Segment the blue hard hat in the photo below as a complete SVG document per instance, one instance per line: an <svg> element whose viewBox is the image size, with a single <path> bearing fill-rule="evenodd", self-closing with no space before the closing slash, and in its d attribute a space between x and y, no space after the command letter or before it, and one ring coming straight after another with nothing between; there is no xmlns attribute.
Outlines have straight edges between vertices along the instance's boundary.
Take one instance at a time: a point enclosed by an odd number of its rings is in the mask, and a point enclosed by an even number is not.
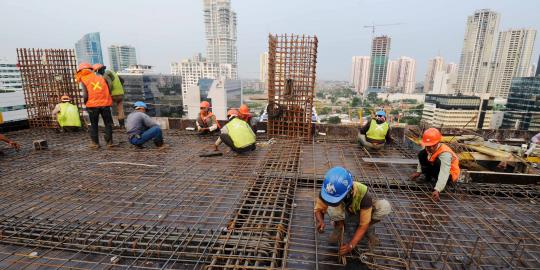
<svg viewBox="0 0 540 270"><path fill-rule="evenodd" d="M142 107L146 109L147 109L147 105L143 102L142 101L138 101L134 103L134 107L136 108L138 107Z"/></svg>
<svg viewBox="0 0 540 270"><path fill-rule="evenodd" d="M353 181L353 176L349 171L342 167L336 166L327 171L324 179L320 194L321 199L326 203L331 206L337 206L346 196L348 192L352 189Z"/></svg>
<svg viewBox="0 0 540 270"><path fill-rule="evenodd" d="M381 116L386 117L386 112L383 110L379 110L381 111L377 111L376 114L377 116Z"/></svg>

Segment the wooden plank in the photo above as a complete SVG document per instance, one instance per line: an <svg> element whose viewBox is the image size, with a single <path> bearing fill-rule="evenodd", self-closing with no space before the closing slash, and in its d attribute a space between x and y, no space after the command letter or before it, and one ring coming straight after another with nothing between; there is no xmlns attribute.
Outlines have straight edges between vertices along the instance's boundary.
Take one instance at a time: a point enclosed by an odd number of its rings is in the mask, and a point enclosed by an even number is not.
<svg viewBox="0 0 540 270"><path fill-rule="evenodd" d="M361 159L365 162L374 163L379 163L396 164L400 164L415 165L418 163L418 159L413 159L393 158L363 158Z"/></svg>

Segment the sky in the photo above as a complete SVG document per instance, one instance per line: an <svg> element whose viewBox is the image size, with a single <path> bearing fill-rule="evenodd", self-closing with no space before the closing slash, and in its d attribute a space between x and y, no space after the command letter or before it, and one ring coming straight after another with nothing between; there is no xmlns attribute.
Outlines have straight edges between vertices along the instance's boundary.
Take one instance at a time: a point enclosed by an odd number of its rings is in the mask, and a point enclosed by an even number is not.
<svg viewBox="0 0 540 270"><path fill-rule="evenodd" d="M363 25L402 23L398 25L376 28L376 35L386 34L392 38L390 58L395 60L401 56L409 56L417 60L417 81L424 80L428 59L440 55L448 62L459 63L467 17L479 9L489 8L501 14L499 30L506 30L510 28L529 28L540 29L540 5L538 0L455 0L451 1L427 0L350 0L231 0L238 19L238 62L240 79L259 78L259 55L268 49L268 33L287 33L316 35L319 41L317 71L318 80L350 80L351 56L369 55L372 35L371 30ZM0 4L2 32L0 43L0 57L16 62L16 48L74 48L74 44L85 34L91 32L100 32L104 61L108 64L107 47L112 44L128 44L136 47L139 64L154 65L159 72L168 73L170 63L182 60L200 52L205 53L206 47L203 18L202 0L134 0L126 1L95 0L87 2L68 0L2 0ZM537 64L540 49L540 42L537 38L531 64Z"/></svg>

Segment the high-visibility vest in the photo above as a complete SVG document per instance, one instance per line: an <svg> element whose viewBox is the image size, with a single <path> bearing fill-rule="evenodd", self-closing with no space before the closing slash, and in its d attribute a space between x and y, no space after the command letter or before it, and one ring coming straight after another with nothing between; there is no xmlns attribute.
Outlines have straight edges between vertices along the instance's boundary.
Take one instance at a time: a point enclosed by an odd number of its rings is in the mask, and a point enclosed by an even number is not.
<svg viewBox="0 0 540 270"><path fill-rule="evenodd" d="M441 144L434 154L433 153L429 159L430 164L434 164L436 159L441 153L445 152L449 152L452 156L452 158L450 168L450 172L451 178L453 182L457 182L460 172L459 162L459 158L458 157L450 147L445 144Z"/></svg>
<svg viewBox="0 0 540 270"><path fill-rule="evenodd" d="M81 124L79 112L77 106L74 105L68 102L65 102L60 104L60 111L57 115L57 119L60 126L62 127L66 126L71 127L81 127Z"/></svg>
<svg viewBox="0 0 540 270"><path fill-rule="evenodd" d="M91 108L98 107L108 107L112 106L112 100L106 80L101 76L99 76L93 73L90 73L82 76L81 80L86 88L88 95L88 99L85 107Z"/></svg>
<svg viewBox="0 0 540 270"><path fill-rule="evenodd" d="M354 192L355 192L353 197L352 202L349 208L349 211L355 214L359 212L360 208L361 202L365 195L367 194L368 188L367 186L359 182L353 182L353 188Z"/></svg>
<svg viewBox="0 0 540 270"><path fill-rule="evenodd" d="M120 96L125 94L124 90L118 75L116 72L111 71L107 71L107 73L111 75L110 77L112 77L112 84L111 95L114 96Z"/></svg>
<svg viewBox="0 0 540 270"><path fill-rule="evenodd" d="M371 121L369 130L366 133L366 137L373 140L384 141L386 137L389 127L388 123L385 121L384 123L380 124L377 123L376 120L372 119Z"/></svg>
<svg viewBox="0 0 540 270"><path fill-rule="evenodd" d="M256 137L251 128L246 122L237 118L233 118L230 122L226 124L227 129L230 137L233 143L236 148L243 148L253 144L256 142Z"/></svg>
<svg viewBox="0 0 540 270"><path fill-rule="evenodd" d="M199 116L201 119L203 126L204 127L208 127L210 126L208 122L213 116L219 129L221 129L219 122L212 112L208 112L206 116L203 116L201 112L199 115Z"/></svg>

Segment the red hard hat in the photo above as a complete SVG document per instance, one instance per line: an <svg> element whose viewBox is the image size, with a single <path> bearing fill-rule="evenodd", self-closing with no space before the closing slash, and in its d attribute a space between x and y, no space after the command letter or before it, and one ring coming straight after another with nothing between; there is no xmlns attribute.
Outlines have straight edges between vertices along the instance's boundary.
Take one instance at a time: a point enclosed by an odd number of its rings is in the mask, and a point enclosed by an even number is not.
<svg viewBox="0 0 540 270"><path fill-rule="evenodd" d="M208 108L210 107L210 103L208 101L204 101L200 103L200 107L203 108Z"/></svg>
<svg viewBox="0 0 540 270"><path fill-rule="evenodd" d="M247 105L246 104L242 104L239 109L239 111L240 113L245 115L249 114L249 109Z"/></svg>
<svg viewBox="0 0 540 270"><path fill-rule="evenodd" d="M104 67L104 65L97 63L93 65L92 68L94 71L97 71Z"/></svg>
<svg viewBox="0 0 540 270"><path fill-rule="evenodd" d="M422 137L422 142L420 143L424 146L432 146L440 142L442 138L442 135L438 129L434 128L428 128L424 133Z"/></svg>
<svg viewBox="0 0 540 270"><path fill-rule="evenodd" d="M84 69L92 69L92 67L89 63L83 62L84 63L80 63L78 67L77 72L78 72Z"/></svg>
<svg viewBox="0 0 540 270"><path fill-rule="evenodd" d="M69 96L65 95L64 94L61 98L61 101L69 102L71 100Z"/></svg>
<svg viewBox="0 0 540 270"><path fill-rule="evenodd" d="M235 109L231 109L227 111L227 117L234 116L238 116L238 111Z"/></svg>

